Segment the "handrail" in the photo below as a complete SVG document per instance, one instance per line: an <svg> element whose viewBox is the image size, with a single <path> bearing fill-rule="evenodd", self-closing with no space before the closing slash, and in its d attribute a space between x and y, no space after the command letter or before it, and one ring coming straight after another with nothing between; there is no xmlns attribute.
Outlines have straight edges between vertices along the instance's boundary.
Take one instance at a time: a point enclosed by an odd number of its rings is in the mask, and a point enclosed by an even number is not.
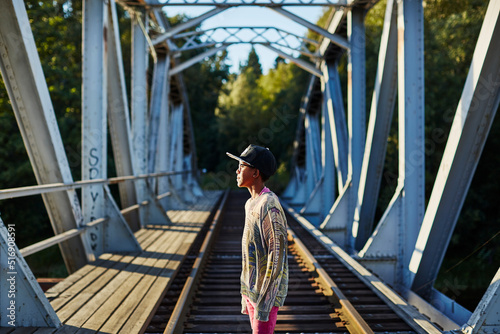
<svg viewBox="0 0 500 334"><path fill-rule="evenodd" d="M127 181L135 181L141 179L145 179L149 178L185 174L192 172L192 170L185 170L183 171L154 173L135 176L124 176L105 179L84 180L71 183L56 183L22 187L0 190L0 200L41 194L59 191L78 189L87 186L103 184L115 184Z"/></svg>

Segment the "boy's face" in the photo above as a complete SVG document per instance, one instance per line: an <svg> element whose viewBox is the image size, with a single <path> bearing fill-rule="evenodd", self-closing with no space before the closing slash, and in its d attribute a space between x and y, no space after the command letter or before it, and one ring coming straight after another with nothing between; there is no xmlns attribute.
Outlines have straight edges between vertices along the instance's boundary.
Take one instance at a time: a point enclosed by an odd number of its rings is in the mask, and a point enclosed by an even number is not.
<svg viewBox="0 0 500 334"><path fill-rule="evenodd" d="M240 162L239 165L238 169L236 170L237 178L237 183L238 187L250 187L254 183L256 179L253 175L254 175L256 171L255 167L251 167L251 166L243 162Z"/></svg>

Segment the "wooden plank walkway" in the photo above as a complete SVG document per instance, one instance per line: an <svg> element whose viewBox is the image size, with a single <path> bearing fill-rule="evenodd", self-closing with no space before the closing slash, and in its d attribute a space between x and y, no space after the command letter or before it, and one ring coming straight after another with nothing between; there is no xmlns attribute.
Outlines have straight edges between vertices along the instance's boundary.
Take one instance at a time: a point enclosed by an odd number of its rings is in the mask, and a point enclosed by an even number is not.
<svg viewBox="0 0 500 334"><path fill-rule="evenodd" d="M166 212L174 224L170 226L151 225L136 232L136 237L142 247L142 252L123 254L103 254L98 260L82 268L47 291L46 295L64 326L60 329L40 328L21 328L9 331L2 328L1 333L17 334L22 333L133 333L141 333L148 324L172 279L176 274L191 245L203 225L209 217L222 192L211 192L208 196L186 210L173 210Z"/></svg>

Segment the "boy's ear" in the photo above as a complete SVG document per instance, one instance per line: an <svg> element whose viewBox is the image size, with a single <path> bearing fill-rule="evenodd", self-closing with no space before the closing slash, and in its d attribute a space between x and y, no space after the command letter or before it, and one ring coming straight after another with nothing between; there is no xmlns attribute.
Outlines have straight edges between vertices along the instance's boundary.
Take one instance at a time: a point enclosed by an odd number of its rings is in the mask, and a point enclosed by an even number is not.
<svg viewBox="0 0 500 334"><path fill-rule="evenodd" d="M255 171L253 175L254 178L258 178L260 174L260 171L257 169L255 169Z"/></svg>

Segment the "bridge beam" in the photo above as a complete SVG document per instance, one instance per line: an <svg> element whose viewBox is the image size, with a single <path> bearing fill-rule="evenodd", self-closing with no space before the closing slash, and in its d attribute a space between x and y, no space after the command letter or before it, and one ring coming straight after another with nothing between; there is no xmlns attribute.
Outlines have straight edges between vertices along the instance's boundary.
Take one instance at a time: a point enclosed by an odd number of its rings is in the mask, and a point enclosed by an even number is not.
<svg viewBox="0 0 500 334"><path fill-rule="evenodd" d="M490 129L500 103L500 43L500 1L491 1L487 10L482 28L478 39L470 68L456 112L443 156L415 248L410 263L410 270L413 276L413 282L412 289L423 296L429 296L433 284L428 284L436 279L465 199L467 194Z"/></svg>
<svg viewBox="0 0 500 334"><path fill-rule="evenodd" d="M343 189L338 193L340 194L327 217L321 225L327 235L331 236L335 242L350 249L354 247L354 236L352 232L352 225L356 203L365 142L366 113L365 52L365 34L364 21L365 9L354 7L347 13L348 29L348 39L351 47L348 53L348 118L347 122L348 132L346 139L348 156L346 160L347 164L347 176L346 181L342 183ZM340 115L340 105L335 114L340 116L335 119L337 131L345 127ZM340 84L335 89L338 95L340 91ZM330 73L328 67L326 73Z"/></svg>
<svg viewBox="0 0 500 334"><path fill-rule="evenodd" d="M375 213L383 171L389 133L396 101L397 87L397 9L396 0L388 0L387 4L379 54L378 65L371 105L370 118L367 132L367 136L358 192L358 200L353 225L353 233L356 237L355 249L360 250L365 244L372 232Z"/></svg>
<svg viewBox="0 0 500 334"><path fill-rule="evenodd" d="M109 25L107 38L108 44L107 52L108 72L107 84L108 96L108 109L109 129L113 150L117 176L121 176L136 175L134 168L133 159L132 137L131 136L129 110L122 56L116 5L114 0L110 0L108 4ZM134 181L128 181L119 184L119 188L122 207L129 207L137 203L137 199ZM127 215L127 221L130 227L134 231L139 230L141 226L138 213L133 211Z"/></svg>
<svg viewBox="0 0 500 334"><path fill-rule="evenodd" d="M82 74L83 81L82 86L82 180L107 179L107 119L106 115L107 103L107 63L104 36L108 28L108 18L106 5L100 0L84 0L83 5L83 40L82 51L83 55ZM82 206L85 224L105 216L104 190L102 186L90 186L82 189ZM97 254L103 253L102 244L103 235L102 226L99 225L83 234L91 243L92 250Z"/></svg>
<svg viewBox="0 0 500 334"><path fill-rule="evenodd" d="M5 1L0 12L0 69L27 151L38 184L57 183L72 183L73 181L54 111L26 11L23 2L13 1ZM77 195L74 190L42 195L55 234L59 234L65 231L80 227L83 223L83 219L81 209ZM78 237L70 243L65 241L59 245L67 268L70 273L85 265L90 258L91 251L90 246Z"/></svg>
<svg viewBox="0 0 500 334"><path fill-rule="evenodd" d="M397 20L398 28L398 92L399 104L398 108L399 130L399 173L398 186L390 204L372 235L358 255L362 263L383 277L385 281L396 286L398 290L403 291L411 286L411 278L409 268L409 263L417 238L424 213L424 189L425 183L424 174L424 90L423 41L423 10L422 1L406 0L398 0L397 4L398 16Z"/></svg>
<svg viewBox="0 0 500 334"><path fill-rule="evenodd" d="M227 6L223 6L217 5L215 8L199 16L184 23L177 25L169 30L163 34L152 40L153 45L157 45L160 43L165 41L180 32L196 26L205 20L216 15L220 13L228 8Z"/></svg>
<svg viewBox="0 0 500 334"><path fill-rule="evenodd" d="M500 267L491 283L473 314L467 323L462 327L462 333L468 334L489 333L498 333L500 329ZM494 2L495 1L491 1L490 4Z"/></svg>
<svg viewBox="0 0 500 334"><path fill-rule="evenodd" d="M144 175L148 173L147 151L148 153L146 135L148 116L148 95L147 70L149 61L147 36L148 22L148 17L145 10L136 9L132 14L132 55L131 78L131 125L134 171L139 175ZM149 191L147 188L146 180L141 179L136 181L135 185L137 194L137 199L140 204L149 199ZM141 207L139 210L141 224L144 225L149 220L145 209Z"/></svg>

